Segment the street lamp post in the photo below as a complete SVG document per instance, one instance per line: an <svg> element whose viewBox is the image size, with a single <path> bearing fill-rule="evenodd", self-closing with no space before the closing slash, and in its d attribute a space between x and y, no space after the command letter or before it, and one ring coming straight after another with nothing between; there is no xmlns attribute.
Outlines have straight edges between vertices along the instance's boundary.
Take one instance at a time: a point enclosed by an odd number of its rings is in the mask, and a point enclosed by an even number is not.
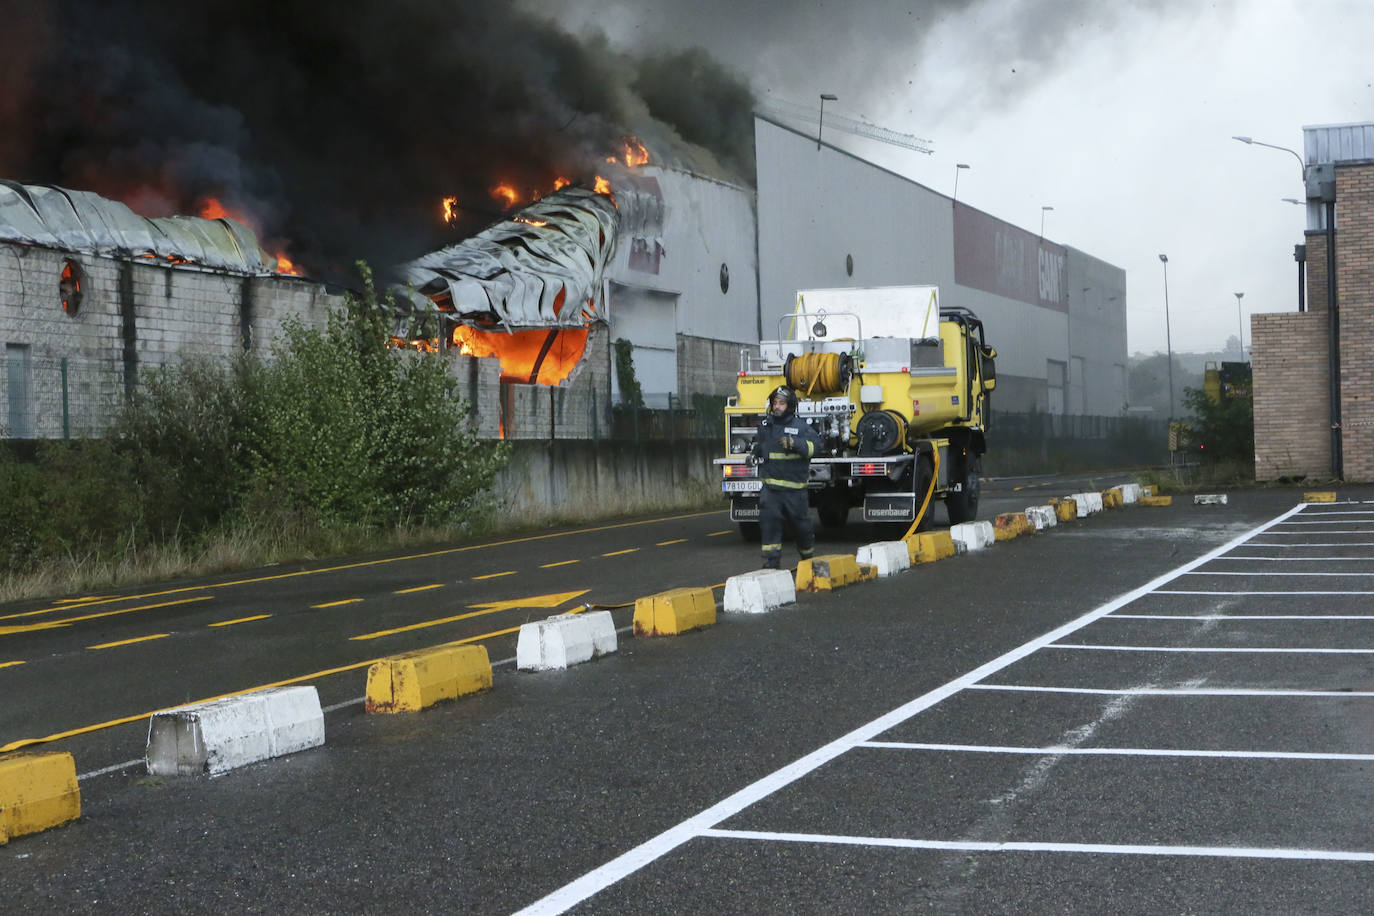
<svg viewBox="0 0 1374 916"><path fill-rule="evenodd" d="M1041 206L1042 213L1041 220L1040 237L1043 238L1044 236L1045 216L1046 212L1054 210L1054 206Z"/></svg>
<svg viewBox="0 0 1374 916"><path fill-rule="evenodd" d="M818 123L817 150L821 150L821 140L823 128L823 123L824 105L826 101L837 101L837 95L826 93L821 93L819 97L820 99L820 107Z"/></svg>
<svg viewBox="0 0 1374 916"><path fill-rule="evenodd" d="M1238 328L1240 333L1239 341L1242 363L1245 359L1244 336L1244 329L1241 302L1245 292L1234 292L1236 298L1238 311Z"/></svg>
<svg viewBox="0 0 1374 916"><path fill-rule="evenodd" d="M1174 408L1174 393L1171 336L1170 325L1167 274L1168 256L1162 253L1158 256L1163 266L1164 290L1166 322L1166 345L1168 364L1169 394L1169 423L1172 430Z"/></svg>
<svg viewBox="0 0 1374 916"><path fill-rule="evenodd" d="M959 172L970 168L969 164L961 163L957 163L955 167L956 171L952 203L952 207L957 201L957 192L959 177Z"/></svg>

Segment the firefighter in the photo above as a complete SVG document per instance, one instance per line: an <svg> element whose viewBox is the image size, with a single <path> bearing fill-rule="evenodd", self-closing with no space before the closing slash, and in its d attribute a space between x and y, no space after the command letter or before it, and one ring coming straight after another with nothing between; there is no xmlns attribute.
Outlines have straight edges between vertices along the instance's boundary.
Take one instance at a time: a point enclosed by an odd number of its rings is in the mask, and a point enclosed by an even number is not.
<svg viewBox="0 0 1374 916"><path fill-rule="evenodd" d="M780 568L783 530L785 525L794 529L797 548L802 559L810 558L814 551L814 534L810 518L807 493L810 460L819 448L818 438L809 424L796 418L798 399L793 389L780 385L769 395L769 413L760 424L751 456L754 463L760 466L759 476L764 484L760 492L760 525L763 568Z"/></svg>

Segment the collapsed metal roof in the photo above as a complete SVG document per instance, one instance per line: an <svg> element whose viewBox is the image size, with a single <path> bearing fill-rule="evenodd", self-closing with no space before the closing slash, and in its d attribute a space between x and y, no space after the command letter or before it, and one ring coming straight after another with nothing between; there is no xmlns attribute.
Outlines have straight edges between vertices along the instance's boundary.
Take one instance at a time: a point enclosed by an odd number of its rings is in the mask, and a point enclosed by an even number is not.
<svg viewBox="0 0 1374 916"><path fill-rule="evenodd" d="M147 218L139 216L123 204L87 191L76 191L49 185L28 185L0 179L0 240L30 244L73 252L87 252L103 255L149 257L254 275L275 273L276 259L260 249L255 233L236 221L228 218L210 219L182 216Z"/></svg>
<svg viewBox="0 0 1374 916"><path fill-rule="evenodd" d="M582 327L589 320L604 318L600 304L603 272L614 256L620 216L612 197L579 187L567 187L549 195L473 237L402 265L398 271L407 288L397 291L415 307L431 312L435 307L459 320L508 328Z"/></svg>

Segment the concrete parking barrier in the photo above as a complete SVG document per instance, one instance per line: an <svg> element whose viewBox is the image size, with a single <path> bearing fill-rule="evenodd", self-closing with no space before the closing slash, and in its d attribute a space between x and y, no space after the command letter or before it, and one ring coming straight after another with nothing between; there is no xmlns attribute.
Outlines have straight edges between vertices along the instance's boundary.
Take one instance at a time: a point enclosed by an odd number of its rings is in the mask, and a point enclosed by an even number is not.
<svg viewBox="0 0 1374 916"><path fill-rule="evenodd" d="M932 562L956 555L956 548L948 530L916 534L905 539L910 563L914 565L921 563Z"/></svg>
<svg viewBox="0 0 1374 916"><path fill-rule="evenodd" d="M0 756L0 845L5 845L10 839L38 832L76 820L81 814L81 797L72 754L64 752L18 752Z"/></svg>
<svg viewBox="0 0 1374 916"><path fill-rule="evenodd" d="M1110 509L1121 508L1124 504L1123 496L1119 488L1110 488L1101 492L1101 494L1104 509Z"/></svg>
<svg viewBox="0 0 1374 916"><path fill-rule="evenodd" d="M560 670L618 651L617 635L611 613L607 610L570 615L566 614L524 624L520 629L517 644L517 669L522 670Z"/></svg>
<svg viewBox="0 0 1374 916"><path fill-rule="evenodd" d="M983 549L996 541L992 523L987 521L964 522L950 527L950 536L956 545L963 545L965 552L971 552Z"/></svg>
<svg viewBox="0 0 1374 916"><path fill-rule="evenodd" d="M710 588L681 588L637 599L633 621L634 635L640 637L675 635L695 629L716 624L716 608Z"/></svg>
<svg viewBox="0 0 1374 916"><path fill-rule="evenodd" d="M1038 531L1057 526L1057 516L1054 508L1049 505L1026 507L1025 516L1034 527Z"/></svg>
<svg viewBox="0 0 1374 916"><path fill-rule="evenodd" d="M1035 533L1036 529L1024 512L1018 513L1003 513L996 516L993 521L994 537L996 541L1008 540L1026 534Z"/></svg>
<svg viewBox="0 0 1374 916"><path fill-rule="evenodd" d="M1143 507L1164 507L1171 506L1172 502L1172 496L1166 495L1162 496L1142 496L1138 504Z"/></svg>
<svg viewBox="0 0 1374 916"><path fill-rule="evenodd" d="M796 601L795 583L791 574L783 569L762 569L729 578L726 582L722 609L728 613L763 613Z"/></svg>
<svg viewBox="0 0 1374 916"><path fill-rule="evenodd" d="M324 723L316 688L310 685L267 689L159 712L150 717L145 760L148 774L162 776L215 775L253 763L324 744Z"/></svg>
<svg viewBox="0 0 1374 916"><path fill-rule="evenodd" d="M855 556L844 554L814 557L800 562L796 572L796 591L813 591L830 590L861 581L865 578L865 570L861 569ZM876 570L870 566L870 578L876 576Z"/></svg>
<svg viewBox="0 0 1374 916"><path fill-rule="evenodd" d="M365 708L367 713L390 713L417 712L436 703L492 688L493 675L486 647L475 645L445 645L382 659L370 666L367 678Z"/></svg>
<svg viewBox="0 0 1374 916"><path fill-rule="evenodd" d="M1077 501L1069 496L1064 498L1052 498L1049 503L1055 510L1056 517L1059 522L1069 522L1078 519L1078 510Z"/></svg>
<svg viewBox="0 0 1374 916"><path fill-rule="evenodd" d="M1303 503L1335 503L1337 495L1335 491L1311 491L1303 493Z"/></svg>
<svg viewBox="0 0 1374 916"><path fill-rule="evenodd" d="M1077 516L1081 518L1100 513L1103 509L1102 495L1096 492L1090 493L1085 493L1074 494L1069 498L1075 501L1077 508Z"/></svg>
<svg viewBox="0 0 1374 916"><path fill-rule="evenodd" d="M1125 505L1135 505L1142 494L1142 486L1136 483L1131 483L1127 484L1123 484L1118 488L1121 490L1123 501Z"/></svg>
<svg viewBox="0 0 1374 916"><path fill-rule="evenodd" d="M1228 494L1194 494L1193 501L1193 505L1228 505Z"/></svg>
<svg viewBox="0 0 1374 916"><path fill-rule="evenodd" d="M908 548L903 541L885 541L862 546L857 551L856 560L861 566L865 564L875 566L877 577L888 577L909 569L911 564Z"/></svg>

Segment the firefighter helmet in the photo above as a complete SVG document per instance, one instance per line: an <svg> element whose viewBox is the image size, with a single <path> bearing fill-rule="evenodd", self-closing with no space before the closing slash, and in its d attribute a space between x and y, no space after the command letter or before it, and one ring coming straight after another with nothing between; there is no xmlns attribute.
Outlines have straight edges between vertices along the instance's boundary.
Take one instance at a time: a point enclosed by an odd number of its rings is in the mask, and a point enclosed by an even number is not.
<svg viewBox="0 0 1374 916"><path fill-rule="evenodd" d="M798 399L794 390L784 385L778 387L771 392L768 402L771 410L772 402L778 398L782 398L786 401L787 407L787 414L795 414L798 407Z"/></svg>

